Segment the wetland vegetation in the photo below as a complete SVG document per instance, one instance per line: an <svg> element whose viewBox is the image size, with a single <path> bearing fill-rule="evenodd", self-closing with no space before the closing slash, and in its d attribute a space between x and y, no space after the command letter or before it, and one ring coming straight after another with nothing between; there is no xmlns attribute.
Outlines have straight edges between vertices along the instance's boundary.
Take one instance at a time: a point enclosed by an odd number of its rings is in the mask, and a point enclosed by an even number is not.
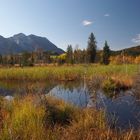
<svg viewBox="0 0 140 140"><path fill-rule="evenodd" d="M135 78L139 71L139 61L138 57L134 58L126 55L127 54L122 54L115 56L110 56L112 55L106 40L106 42L102 52L98 52L94 35L91 33L88 42L88 46L86 50L77 49L73 52L72 46L68 44L67 52L61 55L51 56L42 51L30 53L23 53L20 57L16 55L8 56L1 56L0 62L1 66L0 71L0 92L1 96L0 105L0 139L5 140L54 140L58 139L63 140L63 139L76 140L85 139L89 140L98 139L122 139L126 140L138 138L139 125L139 117L140 107L138 98L132 90L136 81ZM133 63L136 58L137 63Z"/></svg>
<svg viewBox="0 0 140 140"><path fill-rule="evenodd" d="M3 96L1 96L0 105L0 139L6 140L21 139L45 140L48 139L68 139L72 140L83 139L122 139L126 140L139 138L138 122L133 118L137 113L139 105L137 105L136 110L134 111L132 116L128 115L134 106L134 104L140 104L130 93L126 93L122 90L127 90L132 88L139 66L137 65L103 65L92 64L88 65L51 66L15 68L0 68L0 78L1 80L0 85L1 89L7 90ZM115 111L117 112L120 118L117 124L117 119L115 119ZM129 118L125 118L125 114L121 115L124 110L128 117ZM127 125L129 120L131 120L132 126ZM125 109L117 110L120 106ZM129 108L127 113L125 107ZM102 88L105 92L100 91ZM126 104L127 101L130 105L127 104ZM135 103L131 105L131 102ZM103 105L105 102L106 106Z"/></svg>

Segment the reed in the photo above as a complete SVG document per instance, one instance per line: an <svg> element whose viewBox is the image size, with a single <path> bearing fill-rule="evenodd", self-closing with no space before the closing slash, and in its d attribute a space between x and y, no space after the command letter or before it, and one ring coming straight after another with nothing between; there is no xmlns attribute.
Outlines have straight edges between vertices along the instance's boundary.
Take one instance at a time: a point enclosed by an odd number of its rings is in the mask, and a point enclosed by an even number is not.
<svg viewBox="0 0 140 140"><path fill-rule="evenodd" d="M0 121L1 122L0 133L0 139L3 140L17 140L15 139L22 140L47 140L45 139L54 140L60 139L62 140L66 139L71 140L94 140L98 139L102 140L107 139L119 139L128 140L140 138L139 131L134 131L133 129L125 131L116 131L109 128L106 124L104 110L97 110L89 108L81 109L73 106L63 101L49 96L45 97L39 96L29 95L21 98L16 97L13 101L9 101L2 99L0 100L1 106L0 114L2 117Z"/></svg>
<svg viewBox="0 0 140 140"><path fill-rule="evenodd" d="M38 67L34 67L16 68L0 68L0 80L28 80L32 81L43 80L53 80L70 81L77 80L85 78L90 79L93 77L98 75L103 76L109 76L120 75L120 77L123 76L123 77L126 76L130 77L136 74L138 70L138 65L127 65L127 69L126 71L126 66L122 65L110 65L106 66L100 65L75 65L71 66L54 66Z"/></svg>

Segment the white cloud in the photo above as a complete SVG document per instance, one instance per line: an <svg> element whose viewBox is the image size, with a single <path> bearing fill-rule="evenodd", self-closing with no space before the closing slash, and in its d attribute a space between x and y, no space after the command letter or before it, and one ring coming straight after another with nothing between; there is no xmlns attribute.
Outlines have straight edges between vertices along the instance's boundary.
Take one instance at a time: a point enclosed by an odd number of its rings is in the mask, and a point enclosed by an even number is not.
<svg viewBox="0 0 140 140"><path fill-rule="evenodd" d="M108 17L110 16L110 14L106 14L103 16Z"/></svg>
<svg viewBox="0 0 140 140"><path fill-rule="evenodd" d="M83 26L88 26L92 24L93 24L93 22L88 20L85 20L82 22Z"/></svg>
<svg viewBox="0 0 140 140"><path fill-rule="evenodd" d="M134 38L132 40L133 43L140 44L140 34L136 34L138 35Z"/></svg>

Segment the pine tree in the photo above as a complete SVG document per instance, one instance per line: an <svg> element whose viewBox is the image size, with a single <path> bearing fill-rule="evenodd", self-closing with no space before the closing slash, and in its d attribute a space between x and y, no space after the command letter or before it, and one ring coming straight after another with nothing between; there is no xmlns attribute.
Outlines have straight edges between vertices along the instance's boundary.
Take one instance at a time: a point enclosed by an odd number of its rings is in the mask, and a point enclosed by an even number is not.
<svg viewBox="0 0 140 140"><path fill-rule="evenodd" d="M68 45L67 49L66 62L72 64L73 64L73 49L71 45Z"/></svg>
<svg viewBox="0 0 140 140"><path fill-rule="evenodd" d="M88 41L87 54L87 59L89 63L94 63L95 62L96 54L97 45L95 44L97 43L95 39L95 37L93 33L91 33L91 34Z"/></svg>
<svg viewBox="0 0 140 140"><path fill-rule="evenodd" d="M110 49L106 40L105 43L103 50L102 61L103 64L108 65L109 63L110 53Z"/></svg>

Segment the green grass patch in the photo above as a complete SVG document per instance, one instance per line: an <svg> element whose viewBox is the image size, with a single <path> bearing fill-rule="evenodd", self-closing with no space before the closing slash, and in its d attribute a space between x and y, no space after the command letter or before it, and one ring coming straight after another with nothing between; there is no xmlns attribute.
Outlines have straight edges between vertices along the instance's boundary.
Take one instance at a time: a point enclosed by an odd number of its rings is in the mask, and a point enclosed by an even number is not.
<svg viewBox="0 0 140 140"><path fill-rule="evenodd" d="M86 78L90 79L89 78L99 75L105 76L116 75L127 75L132 76L136 74L138 70L138 65L110 65L106 66L102 65L74 65L72 66L57 66L39 67L34 67L16 68L0 68L0 79L3 80L33 80L54 80L69 81L78 80L86 77Z"/></svg>

